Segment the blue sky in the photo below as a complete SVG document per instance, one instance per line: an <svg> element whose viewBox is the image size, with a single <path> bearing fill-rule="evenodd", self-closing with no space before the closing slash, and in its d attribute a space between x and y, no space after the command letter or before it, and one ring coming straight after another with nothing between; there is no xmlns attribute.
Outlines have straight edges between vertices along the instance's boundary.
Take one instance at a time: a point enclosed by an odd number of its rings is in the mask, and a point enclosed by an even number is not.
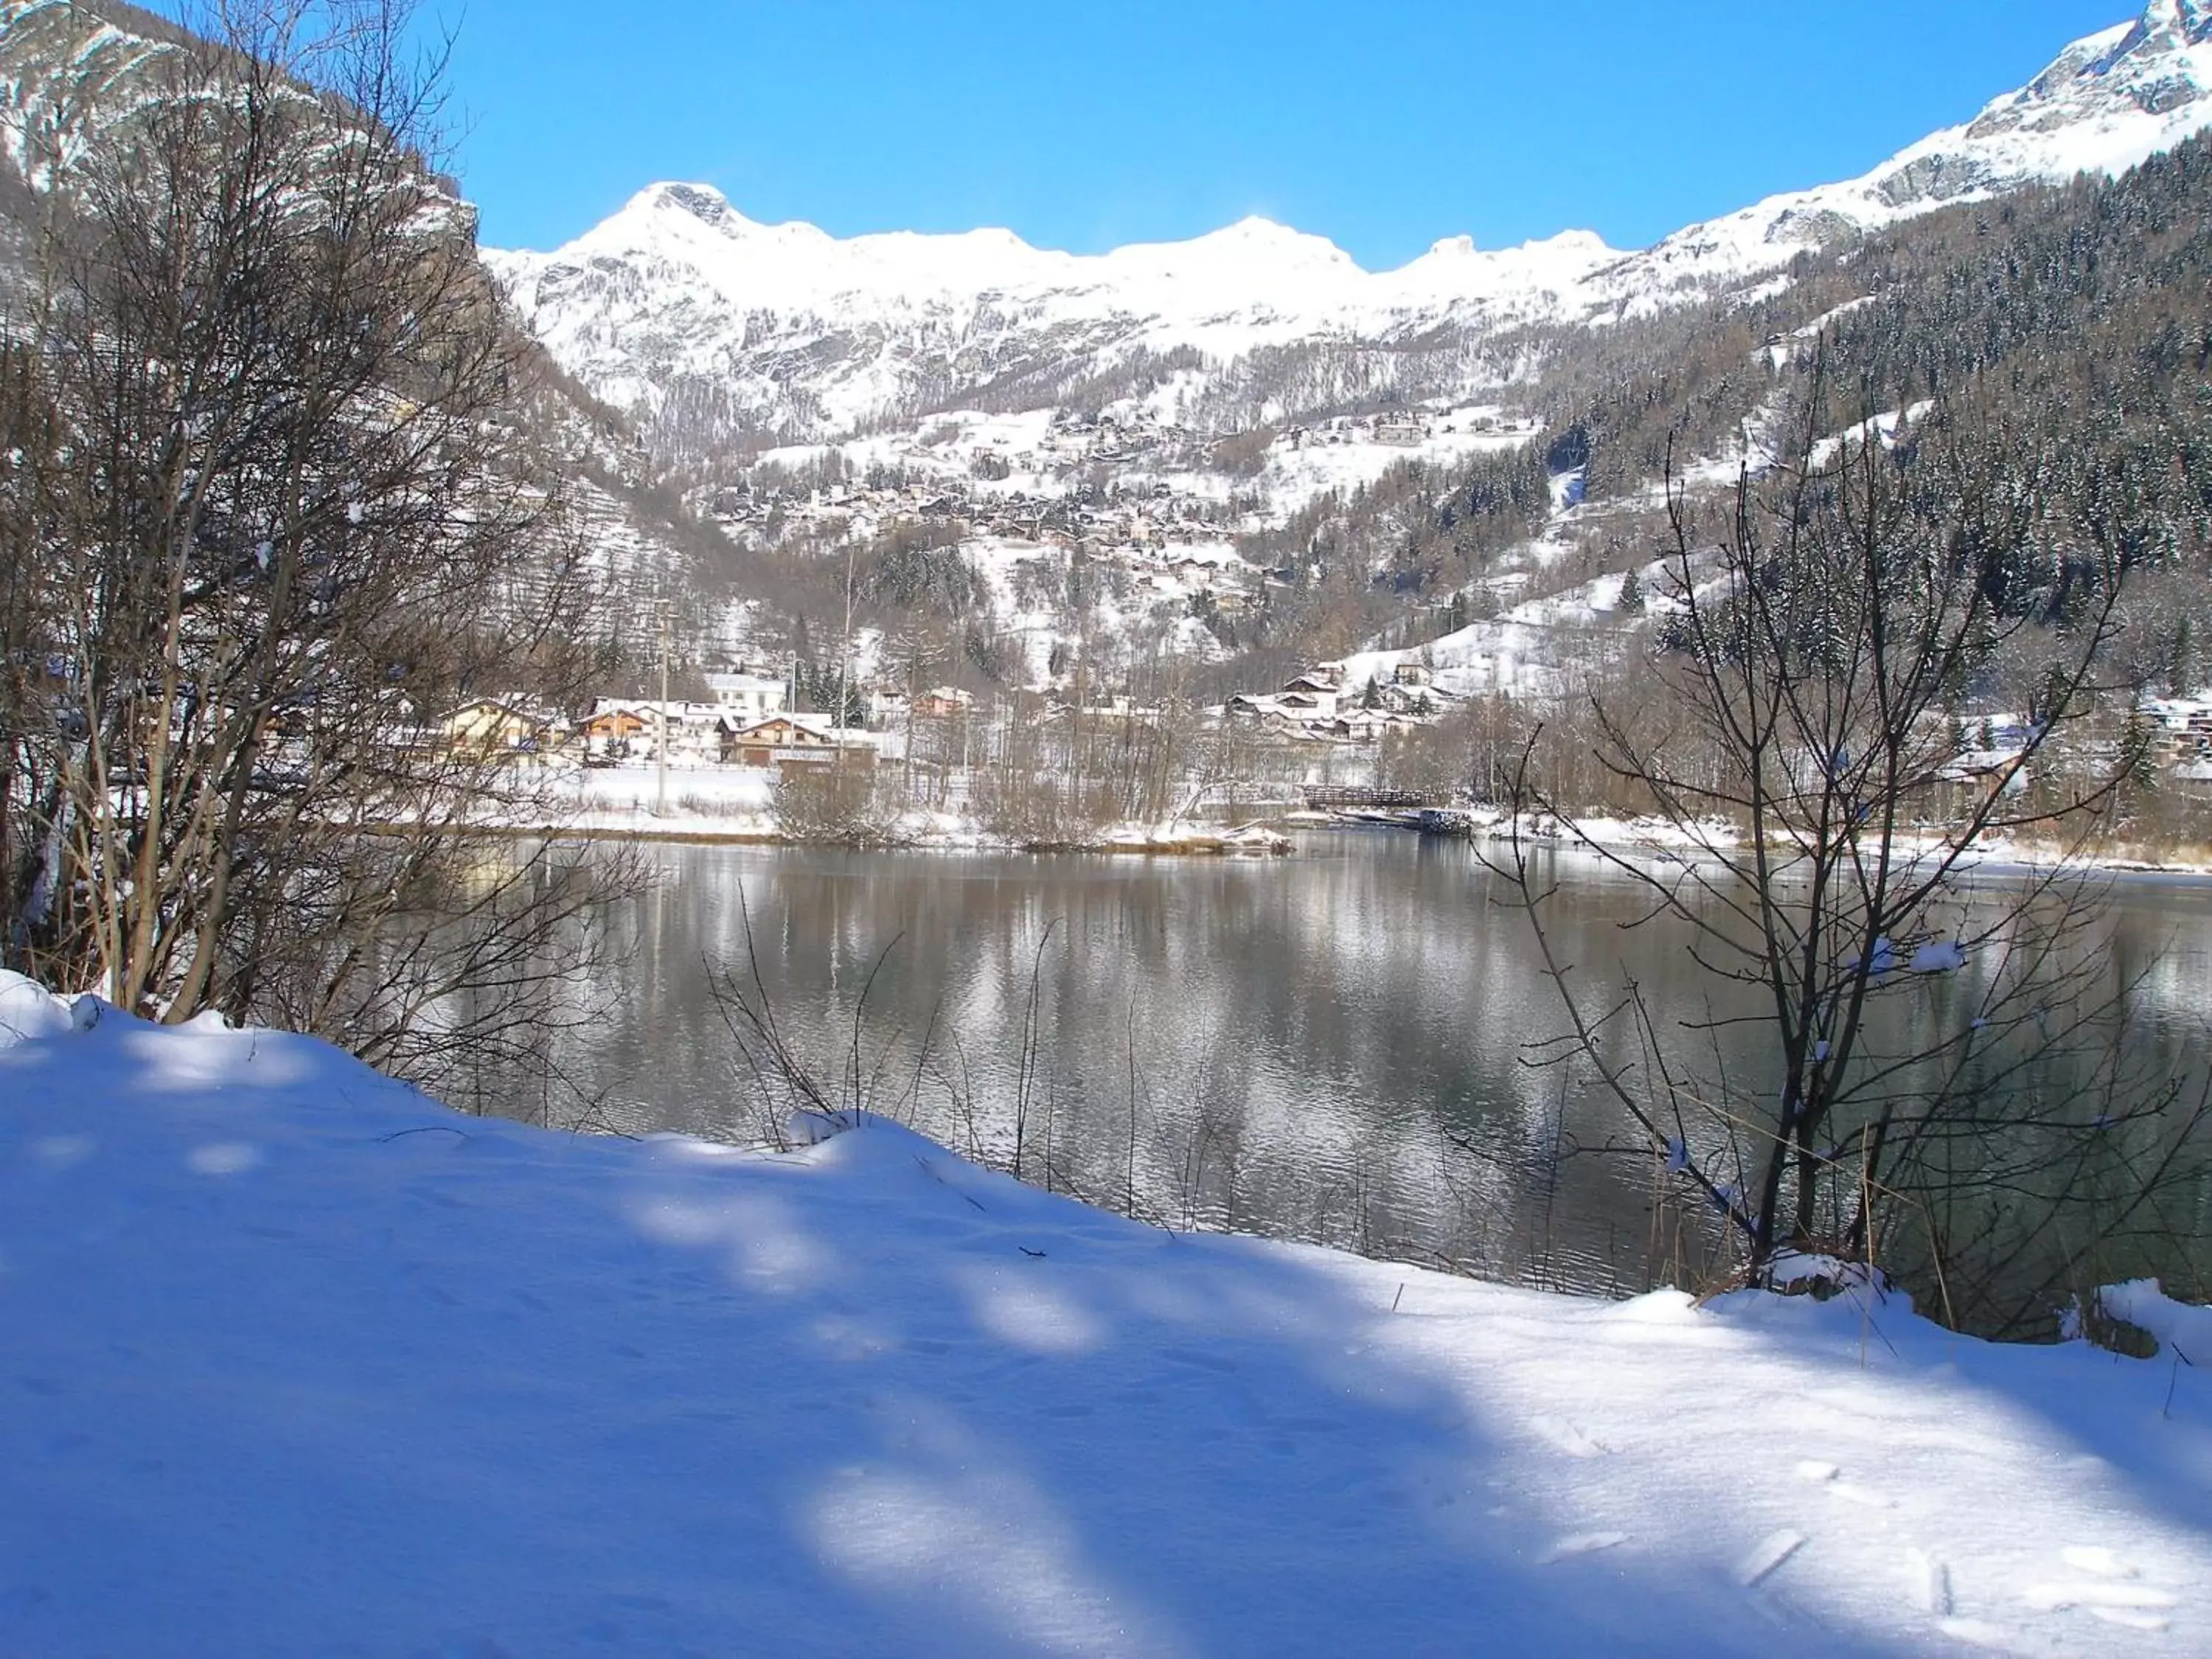
<svg viewBox="0 0 2212 1659"><path fill-rule="evenodd" d="M2033 76L2069 40L2127 18L2131 0L1851 0L1828 5L1723 0L423 0L427 14L459 26L451 87L465 121L456 158L489 245L549 247L582 231L650 181L708 181L755 219L806 218L836 233L1006 225L1034 243L1081 251L1198 234L1255 212L1333 238L1370 269L1400 264L1450 234L1495 246L1580 226L1631 246L1774 191L1851 174Z"/></svg>

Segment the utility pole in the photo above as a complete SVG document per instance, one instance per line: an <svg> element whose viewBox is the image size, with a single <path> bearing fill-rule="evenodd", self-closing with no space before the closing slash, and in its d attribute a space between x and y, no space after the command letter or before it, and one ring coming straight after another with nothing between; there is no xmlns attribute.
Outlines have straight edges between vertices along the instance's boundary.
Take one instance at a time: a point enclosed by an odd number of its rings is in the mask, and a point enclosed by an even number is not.
<svg viewBox="0 0 2212 1659"><path fill-rule="evenodd" d="M666 817L669 676L671 632L669 613L664 599L659 605L659 697L656 712L657 719L656 761L657 780L655 817Z"/></svg>

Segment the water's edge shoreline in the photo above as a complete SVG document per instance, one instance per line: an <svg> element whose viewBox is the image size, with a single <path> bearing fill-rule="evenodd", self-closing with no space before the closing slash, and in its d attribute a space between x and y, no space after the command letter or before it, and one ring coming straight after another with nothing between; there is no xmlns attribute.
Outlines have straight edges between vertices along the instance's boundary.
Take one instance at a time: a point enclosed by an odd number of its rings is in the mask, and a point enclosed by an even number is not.
<svg viewBox="0 0 2212 1659"><path fill-rule="evenodd" d="M517 840L799 848L963 854L1082 854L1153 857L1272 857L1292 854L1299 849L1285 829L1263 820L1221 833L1021 842L979 835L810 838L758 827L719 829L696 820L675 823L559 823L489 826L489 832ZM2072 855L2061 847L2008 847L1962 865L1961 873L2008 878L2047 876L2058 868L2114 876L2177 881L2212 881L2212 860L2162 860L2138 856ZM1528 841L1549 851L1694 856L1701 849L1679 842L1632 836L1534 835ZM1288 830L1341 833L1395 828L1364 819L1328 823L1291 823ZM1507 836L1452 837L1504 842Z"/></svg>

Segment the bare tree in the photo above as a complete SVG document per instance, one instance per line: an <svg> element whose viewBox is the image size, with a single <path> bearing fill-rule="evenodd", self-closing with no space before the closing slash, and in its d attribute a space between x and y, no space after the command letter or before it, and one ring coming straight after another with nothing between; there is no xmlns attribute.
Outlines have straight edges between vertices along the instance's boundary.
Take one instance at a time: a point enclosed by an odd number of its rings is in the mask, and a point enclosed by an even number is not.
<svg viewBox="0 0 2212 1659"><path fill-rule="evenodd" d="M1670 486L1669 580L1656 670L1672 687L1680 718L1658 731L1642 706L1592 697L1595 754L1674 824L1681 851L1649 857L1598 844L1524 763L1510 792L1517 826L1539 811L1645 891L1645 925L1675 925L1711 1014L1663 1026L1641 984L1559 957L1546 917L1560 878L1519 828L1497 866L1517 888L1567 1014L1567 1031L1546 1057L1577 1065L1617 1101L1641 1149L1724 1226L1752 1282L1772 1282L1800 1255L1906 1263L1955 1319L2004 1324L2029 1316L2123 1237L2156 1231L2195 1118L2166 1067L2131 1058L2125 1039L2130 985L2112 976L2094 933L2101 886L2081 855L2125 769L2124 757L2090 750L2058 777L2050 763L2097 702L2124 570L2067 508L2036 489L2036 462L1996 434L1976 445L1940 420L1915 434L1823 438L1830 405L1816 391L1792 462L1760 483L1746 475L1710 539L1683 489ZM2005 655L2037 660L2035 705L2012 712L1990 751L1962 749L1960 709ZM1969 884L1972 865L1997 837L2039 838L2051 861L2004 884ZM2073 597L2063 611L2023 592L2023 574L2053 565L2067 571Z"/></svg>
<svg viewBox="0 0 2212 1659"><path fill-rule="evenodd" d="M18 106L40 207L38 277L18 305L0 423L33 436L0 477L11 657L37 666L9 684L6 916L9 958L57 985L97 988L119 1005L176 1021L209 1008L329 1035L376 1061L414 1070L477 1044L507 1052L551 1009L574 965L556 941L590 888L577 860L503 838L551 818L527 715L572 702L587 665L571 645L589 592L557 483L521 408L541 361L507 325L474 251L472 216L423 157L439 117L439 64L408 52L406 9L392 0L283 0L213 16L210 33L154 45L101 102L56 94ZM479 696L516 711L496 739L453 732L446 716Z"/></svg>
<svg viewBox="0 0 2212 1659"><path fill-rule="evenodd" d="M860 848L892 847L903 839L895 785L872 757L843 763L793 763L781 769L770 792L777 823L781 832L795 841Z"/></svg>

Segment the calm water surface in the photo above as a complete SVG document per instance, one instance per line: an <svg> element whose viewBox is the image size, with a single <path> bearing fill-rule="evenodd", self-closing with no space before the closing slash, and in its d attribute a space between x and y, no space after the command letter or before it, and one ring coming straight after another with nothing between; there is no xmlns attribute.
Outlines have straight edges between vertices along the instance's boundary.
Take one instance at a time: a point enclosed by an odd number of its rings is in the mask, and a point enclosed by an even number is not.
<svg viewBox="0 0 2212 1659"><path fill-rule="evenodd" d="M596 915L623 971L592 988L603 1014L565 1041L559 1060L606 1127L750 1139L761 1133L761 1097L715 1004L716 979L750 976L747 941L781 1028L831 1083L848 1074L856 1005L873 969L860 1024L860 1088L870 1106L1001 1166L1014 1158L1025 1030L1035 1028L1022 1151L1027 1176L1170 1224L1227 1227L1457 1264L1489 1274L1601 1291L1643 1289L1672 1244L1655 1235L1654 1171L1602 1097L1530 1059L1563 1021L1528 926L1468 845L1383 831L1304 836L1296 855L1272 860L917 854L712 847L654 848L659 884ZM2115 975L2146 975L2137 1003L2142 1036L2176 1070L2200 1064L2212 979L2212 883L2121 880L2107 948ZM1613 984L1637 980L1672 1021L1702 1017L1711 994L1674 926L1624 927L1644 913L1639 888L1592 861L1562 861L1555 945ZM1752 1087L1762 1058L1749 1047L1725 1059ZM555 1099L531 1109L572 1121L578 1110Z"/></svg>

